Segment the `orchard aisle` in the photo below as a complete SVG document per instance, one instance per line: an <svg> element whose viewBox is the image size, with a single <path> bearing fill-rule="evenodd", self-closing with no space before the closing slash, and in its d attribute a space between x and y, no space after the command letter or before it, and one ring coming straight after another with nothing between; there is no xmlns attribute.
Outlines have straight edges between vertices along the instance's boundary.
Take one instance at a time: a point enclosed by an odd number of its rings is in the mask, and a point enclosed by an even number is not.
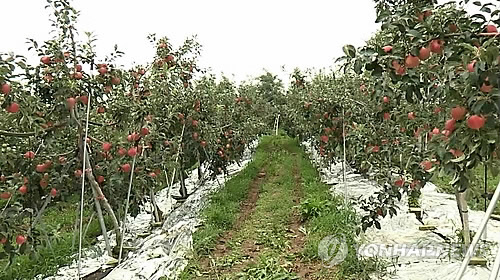
<svg viewBox="0 0 500 280"><path fill-rule="evenodd" d="M380 244L384 245L403 244L417 248L426 248L430 246L434 248L449 248L448 244L437 233L441 234L449 238L451 242L457 242L456 230L461 228L460 216L457 209L455 197L449 194L438 192L437 187L431 183L427 183L422 190L420 202L423 213L422 219L425 225L433 225L437 227L435 233L428 231L420 231L419 226L423 225L417 220L416 216L408 211L407 197L403 197L397 204L400 209L397 216L391 218L387 216L381 220L381 231L372 227L367 230L363 236L364 244ZM386 278L392 280L453 280L460 266L462 259L455 254L451 257L444 253L437 258L431 257L424 258L413 255L396 259L386 259L390 264L389 269L394 275ZM373 194L378 188L375 183L350 170L346 174L347 187L343 183L342 163L338 163L326 168L320 168L321 177L325 183L332 186L331 191L338 195L343 195L346 187L348 196L358 212L363 212L355 203L359 197L367 197ZM491 266L494 261L500 239L500 221L490 220L487 229L487 236L483 243L490 249L482 256L487 258L489 266ZM468 266L466 273L462 279L473 280L481 280L488 279L490 272L489 267L475 266ZM483 211L469 210L471 230L475 232L484 215ZM313 162L318 163L320 158L318 154L307 141L303 143ZM367 253L369 247L365 247Z"/></svg>
<svg viewBox="0 0 500 280"><path fill-rule="evenodd" d="M156 197L158 206L166 218L161 228L151 229L151 220L150 205L145 205L139 215L134 218L130 216L127 219L127 229L124 245L124 261L116 267L117 260L105 254L105 246L101 235L98 239L99 243L91 248L84 250L84 257L82 263L82 276L87 276L91 279L124 279L124 275L128 275L126 279L147 279L156 280L163 276L169 279L177 276L184 268L187 263L186 259L192 249L192 236L193 232L200 222L200 211L207 201L208 195L221 188L226 180L243 169L252 160L252 152L258 144L256 140L249 145L245 152L244 159L240 164L234 163L228 166L229 178L219 174L215 179L199 182L196 170L192 171L186 180L186 186L189 193L195 192L182 204L176 208L175 201L171 195L176 194L179 187L179 183L174 184L172 188L166 188L157 193ZM55 276L44 278L50 280L78 279L78 266L76 260L70 265L59 269ZM101 278L104 273L101 273L115 267L106 277ZM101 274L98 278L92 278L94 273ZM114 235L110 231L111 240L114 240Z"/></svg>
<svg viewBox="0 0 500 280"><path fill-rule="evenodd" d="M378 266L371 260L360 260L353 254L347 254L344 262L337 266L325 267L318 255L318 245L324 237L335 233L342 234L350 245L354 243L358 217L352 207L343 207L343 200L338 197L332 197L328 185L322 183L318 173L296 140L286 136L266 136L262 138L252 163L212 198L213 202L203 212L204 219L203 224L194 235L194 255L179 279L186 280L205 280L236 279L240 280L279 279L289 280L366 279Z"/></svg>

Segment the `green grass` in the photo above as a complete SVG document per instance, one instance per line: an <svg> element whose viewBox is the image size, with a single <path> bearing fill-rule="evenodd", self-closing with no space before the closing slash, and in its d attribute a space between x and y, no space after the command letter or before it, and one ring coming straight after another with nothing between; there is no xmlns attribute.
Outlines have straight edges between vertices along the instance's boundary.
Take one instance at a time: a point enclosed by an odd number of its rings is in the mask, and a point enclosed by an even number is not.
<svg viewBox="0 0 500 280"><path fill-rule="evenodd" d="M384 270L383 269L380 262L374 259L367 259L358 257L356 253L356 246L360 241L356 233L359 230L360 220L353 208L349 205L345 205L343 198L336 196L332 196L329 190L329 186L321 182L317 171L306 157L301 157L302 177L304 184L305 200L302 204L303 209L306 202L311 201L319 202L320 208L314 216L307 219L305 225L309 232L304 252L307 257L313 259L317 259L318 255L318 245L325 236L334 236L342 239L347 243L348 253L344 261L337 266L336 279L369 279L369 274Z"/></svg>
<svg viewBox="0 0 500 280"><path fill-rule="evenodd" d="M180 279L284 279L288 280L299 279L292 271L293 264L302 263L321 265L318 259L318 244L324 238L331 235L344 237L350 249L346 260L333 269L321 268L313 279L368 279L368 274L382 269L375 260L358 259L354 247L357 241L356 231L359 227L359 219L352 207L344 205L343 200L330 194L329 187L321 182L318 173L299 146L297 140L282 136L267 137L262 138L253 161L238 175L230 179L222 190L212 196L210 205L203 211L204 224L194 235L194 256L182 274ZM239 229L233 230L232 237L226 244L231 251L222 257L210 259L212 263L210 271L206 271L206 265L202 265L203 259L210 258L218 239L231 228L239 215L240 203L246 199L250 185L261 169L265 169L267 175L260 185L260 194L254 212L244 222ZM292 236L289 227L294 211L307 212L305 208L314 208L319 205L318 209L314 209L304 216L304 226L307 232L305 245L300 252L292 252L291 242ZM260 248L255 255L249 257L245 243L251 242ZM304 196L302 205L297 205L296 200L298 183Z"/></svg>
<svg viewBox="0 0 500 280"><path fill-rule="evenodd" d="M194 249L197 254L208 254L215 245L217 238L225 231L231 228L239 212L241 202L246 199L249 186L260 170L259 168L265 163L267 156L264 152L257 152L252 162L246 166L244 170L239 173L237 177L233 177L225 183L225 187L220 191L211 196L211 205L205 209L202 215L205 221L203 228L199 229L193 237Z"/></svg>
<svg viewBox="0 0 500 280"><path fill-rule="evenodd" d="M469 207L474 210L479 210L484 211L485 207L484 199L482 196L484 192L484 167L481 165L472 170L472 178L471 186L469 189L467 198ZM455 194L455 188L449 184L452 178L445 176L440 178L440 177L435 176L432 181L438 188L438 190L442 192L451 194ZM493 193L495 190L500 180L500 175L494 176L488 171L487 180L488 184L487 189L489 193ZM498 202L494 212L497 214L500 214L500 205Z"/></svg>
<svg viewBox="0 0 500 280"><path fill-rule="evenodd" d="M5 280L11 280L32 279L37 275L49 276L54 274L60 266L69 264L72 260L72 255L77 253L77 242L72 249L73 231L74 223L77 218L78 196L76 195L63 202L53 202L44 213L40 223L36 227L37 231L46 232L49 237L50 245L47 243L46 238L42 238L42 244L38 245L34 254L17 256L12 264L4 269L7 264L7 259L0 260L0 266L2 269L0 272L0 279ZM88 246L95 243L96 239L101 233L100 227L95 216L87 230L83 245ZM84 220L84 227L87 227L88 221L91 215L91 209L86 209L84 215L88 219ZM110 224L107 220L107 225L109 228ZM4 251L0 246L0 252Z"/></svg>

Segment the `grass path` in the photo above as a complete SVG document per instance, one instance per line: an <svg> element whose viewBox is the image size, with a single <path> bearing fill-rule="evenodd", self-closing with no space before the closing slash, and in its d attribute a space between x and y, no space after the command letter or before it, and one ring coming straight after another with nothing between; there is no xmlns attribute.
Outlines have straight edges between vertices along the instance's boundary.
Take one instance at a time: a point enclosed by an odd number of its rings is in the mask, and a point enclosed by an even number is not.
<svg viewBox="0 0 500 280"><path fill-rule="evenodd" d="M352 251L348 256L345 262L333 268L325 268L317 257L317 247L320 240L329 235L342 234L350 245L354 244L355 230L359 221L352 209L343 207L340 199L332 197L328 191L328 187L320 182L317 172L306 157L296 141L284 136L263 138L252 163L237 176L228 181L223 189L212 197L212 202L204 212L205 224L194 234L194 257L180 278L182 279L362 279L377 266L370 260L359 260Z"/></svg>

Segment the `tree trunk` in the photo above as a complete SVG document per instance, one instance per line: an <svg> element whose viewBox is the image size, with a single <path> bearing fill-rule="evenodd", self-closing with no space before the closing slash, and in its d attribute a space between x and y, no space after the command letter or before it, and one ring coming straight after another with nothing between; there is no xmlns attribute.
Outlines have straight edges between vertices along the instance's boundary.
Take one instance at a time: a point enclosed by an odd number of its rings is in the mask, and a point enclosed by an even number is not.
<svg viewBox="0 0 500 280"><path fill-rule="evenodd" d="M197 167L198 175L198 180L201 181L203 177L203 175L201 163L199 151L197 151L198 169Z"/></svg>
<svg viewBox="0 0 500 280"><path fill-rule="evenodd" d="M456 192L456 196L457 204L460 215L462 226L463 231L462 232L465 247L466 251L470 244L471 239L470 238L470 230L469 223L468 208L466 198L466 193L467 189L464 189L466 190Z"/></svg>
<svg viewBox="0 0 500 280"><path fill-rule="evenodd" d="M159 212L160 212L156 202L155 196L153 188L150 188L150 192L151 204L153 209L152 213L153 212L154 221L157 222L161 222L161 216Z"/></svg>
<svg viewBox="0 0 500 280"><path fill-rule="evenodd" d="M115 214L111 206L108 202L101 189L95 178L94 174L92 172L88 172L84 171L85 174L92 188L94 195L95 199L97 197L103 198L99 200L99 201L110 216L114 229L116 237L116 244L118 244L121 236L119 224ZM86 157L85 155L86 160L86 164L87 168L91 168L90 159L89 161L88 151Z"/></svg>
<svg viewBox="0 0 500 280"><path fill-rule="evenodd" d="M179 169L179 175L180 187L179 191L180 195L180 198L183 199L187 198L187 190L185 184L185 179L184 164L184 160L183 151L181 151L179 159L180 164Z"/></svg>
<svg viewBox="0 0 500 280"><path fill-rule="evenodd" d="M187 197L187 190L185 184L185 180L184 173L185 173L182 167L182 163L181 166L181 168L179 173L180 187L179 192L182 199L188 198Z"/></svg>
<svg viewBox="0 0 500 280"><path fill-rule="evenodd" d="M98 199L96 194L97 194L96 190L92 187L92 191L94 199L94 202L98 219L101 229L102 234L105 242L106 249L110 257L111 255L112 257L112 253L107 232L107 230L103 216L101 206Z"/></svg>

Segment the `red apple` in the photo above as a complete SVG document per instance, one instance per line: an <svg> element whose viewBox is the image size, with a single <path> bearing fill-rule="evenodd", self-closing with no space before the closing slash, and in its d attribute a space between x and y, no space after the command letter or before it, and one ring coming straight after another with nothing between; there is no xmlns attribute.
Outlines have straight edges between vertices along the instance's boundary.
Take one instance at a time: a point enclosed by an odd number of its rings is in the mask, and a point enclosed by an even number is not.
<svg viewBox="0 0 500 280"><path fill-rule="evenodd" d="M82 177L83 173L81 169L76 170L74 172L74 176L78 178Z"/></svg>
<svg viewBox="0 0 500 280"><path fill-rule="evenodd" d="M102 144L102 148L104 152L105 151L107 152L111 150L112 144L108 142L106 142Z"/></svg>
<svg viewBox="0 0 500 280"><path fill-rule="evenodd" d="M81 72L75 72L74 74L74 78L78 80L82 79L83 77L83 73Z"/></svg>
<svg viewBox="0 0 500 280"><path fill-rule="evenodd" d="M383 98L383 103L389 103L390 101L389 97L385 96Z"/></svg>
<svg viewBox="0 0 500 280"><path fill-rule="evenodd" d="M44 80L48 83L51 83L53 80L53 76L51 74L47 74L44 76Z"/></svg>
<svg viewBox="0 0 500 280"><path fill-rule="evenodd" d="M428 48L422 47L419 51L419 56L418 56L420 60L425 60L429 58L431 53L431 50Z"/></svg>
<svg viewBox="0 0 500 280"><path fill-rule="evenodd" d="M10 93L11 87L9 84L6 83L2 85L2 93L6 95Z"/></svg>
<svg viewBox="0 0 500 280"><path fill-rule="evenodd" d="M485 122L486 121L484 117L476 115L472 115L474 116L470 116L467 120L467 126L472 129L474 130L478 130L484 126Z"/></svg>
<svg viewBox="0 0 500 280"><path fill-rule="evenodd" d="M69 109L75 108L74 107L76 103L76 99L72 97L69 98L65 101L67 101L67 105Z"/></svg>
<svg viewBox="0 0 500 280"><path fill-rule="evenodd" d="M488 85L485 83L484 82L480 88L480 91L484 93L488 93L491 92L491 91L493 87L492 85Z"/></svg>
<svg viewBox="0 0 500 280"><path fill-rule="evenodd" d="M102 184L105 180L104 176L100 175L102 176L98 176L97 178L97 182L100 184Z"/></svg>
<svg viewBox="0 0 500 280"><path fill-rule="evenodd" d="M385 46L382 48L385 53L390 53L392 51L393 47L391 46Z"/></svg>
<svg viewBox="0 0 500 280"><path fill-rule="evenodd" d="M486 32L489 33L498 33L497 28L496 26L492 25L487 25L486 28Z"/></svg>
<svg viewBox="0 0 500 280"><path fill-rule="evenodd" d="M131 134L127 136L127 140L130 142L132 142L136 141L140 139L140 135L139 134L134 132L134 133Z"/></svg>
<svg viewBox="0 0 500 280"><path fill-rule="evenodd" d="M380 151L380 147L376 145L377 146L373 146L371 150L372 152L377 153Z"/></svg>
<svg viewBox="0 0 500 280"><path fill-rule="evenodd" d="M416 117L414 112L410 112L409 114L408 112L408 119L412 120L416 119L414 118Z"/></svg>
<svg viewBox="0 0 500 280"><path fill-rule="evenodd" d="M105 67L100 67L98 70L99 74L104 75L108 72L107 68Z"/></svg>
<svg viewBox="0 0 500 280"><path fill-rule="evenodd" d="M455 128L456 120L454 119L450 119L445 122L445 129L451 132L453 132L454 131L456 127Z"/></svg>
<svg viewBox="0 0 500 280"><path fill-rule="evenodd" d="M467 71L470 72L474 72L476 60L474 60L470 62L467 66Z"/></svg>
<svg viewBox="0 0 500 280"><path fill-rule="evenodd" d="M24 157L27 159L34 159L35 157L35 153L33 151L29 151L25 153Z"/></svg>
<svg viewBox="0 0 500 280"><path fill-rule="evenodd" d="M26 238L22 235L18 235L16 238L16 243L19 245L21 245L25 243L26 242Z"/></svg>
<svg viewBox="0 0 500 280"><path fill-rule="evenodd" d="M58 161L59 159L59 163L64 164L66 162L66 158L63 156L59 156Z"/></svg>
<svg viewBox="0 0 500 280"><path fill-rule="evenodd" d="M105 112L105 108L104 107L100 107L97 109L97 113L101 114Z"/></svg>
<svg viewBox="0 0 500 280"><path fill-rule="evenodd" d="M42 188L46 188L47 187L49 183L47 179L44 178L40 180L39 184Z"/></svg>
<svg viewBox="0 0 500 280"><path fill-rule="evenodd" d="M87 105L88 103L88 96L84 95L83 95L79 97L79 99L83 104Z"/></svg>
<svg viewBox="0 0 500 280"><path fill-rule="evenodd" d="M450 149L449 151L452 155L456 157L460 157L462 155L464 155L462 154L464 153L459 150L454 149Z"/></svg>
<svg viewBox="0 0 500 280"><path fill-rule="evenodd" d="M464 119L465 115L467 112L466 108L460 106L454 107L456 108L451 109L451 115L454 120L460 120Z"/></svg>
<svg viewBox="0 0 500 280"><path fill-rule="evenodd" d="M6 200L10 199L11 195L11 193L9 192L4 192L0 194L0 198Z"/></svg>
<svg viewBox="0 0 500 280"><path fill-rule="evenodd" d="M439 128L434 128L432 131L433 134L436 135L440 134L440 132Z"/></svg>
<svg viewBox="0 0 500 280"><path fill-rule="evenodd" d="M52 188L50 193L52 197L56 197L58 192L57 191L55 188Z"/></svg>
<svg viewBox="0 0 500 280"><path fill-rule="evenodd" d="M406 67L411 69L417 67L420 63L420 59L417 57L410 54L406 57L405 62Z"/></svg>
<svg viewBox="0 0 500 280"><path fill-rule="evenodd" d="M42 63L47 65L50 64L51 60L52 59L48 56L44 56L40 59Z"/></svg>
<svg viewBox="0 0 500 280"><path fill-rule="evenodd" d="M323 143L327 143L329 141L329 137L325 135L322 135L320 138Z"/></svg>
<svg viewBox="0 0 500 280"><path fill-rule="evenodd" d="M22 194L23 194L23 195L27 193L28 189L25 185L22 185L19 189L18 191Z"/></svg>
<svg viewBox="0 0 500 280"><path fill-rule="evenodd" d="M450 32L454 33L457 32L458 28L458 26L456 24L452 23L453 24L449 24L448 29L449 27Z"/></svg>
<svg viewBox="0 0 500 280"><path fill-rule="evenodd" d="M424 18L424 14L422 13L417 13L417 21L422 22L423 22Z"/></svg>
<svg viewBox="0 0 500 280"><path fill-rule="evenodd" d="M431 52L439 54L442 52L442 43L444 43L440 40L433 40L430 42L430 46Z"/></svg>
<svg viewBox="0 0 500 280"><path fill-rule="evenodd" d="M404 67L400 67L396 69L394 70L396 70L396 74L400 76L401 76L405 75L406 71L406 68Z"/></svg>
<svg viewBox="0 0 500 280"><path fill-rule="evenodd" d="M36 167L36 171L40 173L41 173L45 172L47 168L45 164L38 164Z"/></svg>
<svg viewBox="0 0 500 280"><path fill-rule="evenodd" d="M424 169L425 170L427 171L431 169L432 167L432 162L430 161L423 161L421 164L421 165Z"/></svg>
<svg viewBox="0 0 500 280"><path fill-rule="evenodd" d="M145 136L149 134L150 132L148 128L146 127L141 128L141 132L140 130L141 135Z"/></svg>
<svg viewBox="0 0 500 280"><path fill-rule="evenodd" d="M390 117L390 113L386 112L383 114L383 119L386 120L390 119L391 115Z"/></svg>
<svg viewBox="0 0 500 280"><path fill-rule="evenodd" d="M12 103L6 108L7 112L11 113L15 113L19 112L20 107L19 106L17 103L14 102Z"/></svg>
<svg viewBox="0 0 500 280"><path fill-rule="evenodd" d="M207 142L203 140L203 141L200 142L200 144L203 148L207 146Z"/></svg>
<svg viewBox="0 0 500 280"><path fill-rule="evenodd" d="M111 79L111 83L114 85L119 85L121 81L119 77L114 77Z"/></svg>
<svg viewBox="0 0 500 280"><path fill-rule="evenodd" d="M130 157L133 157L137 155L138 151L136 147L133 147L129 149L127 153Z"/></svg>
<svg viewBox="0 0 500 280"><path fill-rule="evenodd" d="M128 164L123 164L121 167L121 171L127 173L131 171L131 167L130 164L126 163Z"/></svg>
<svg viewBox="0 0 500 280"><path fill-rule="evenodd" d="M403 179L399 179L397 180L396 180L394 184L396 184L394 185L400 187L404 186L404 181Z"/></svg>

